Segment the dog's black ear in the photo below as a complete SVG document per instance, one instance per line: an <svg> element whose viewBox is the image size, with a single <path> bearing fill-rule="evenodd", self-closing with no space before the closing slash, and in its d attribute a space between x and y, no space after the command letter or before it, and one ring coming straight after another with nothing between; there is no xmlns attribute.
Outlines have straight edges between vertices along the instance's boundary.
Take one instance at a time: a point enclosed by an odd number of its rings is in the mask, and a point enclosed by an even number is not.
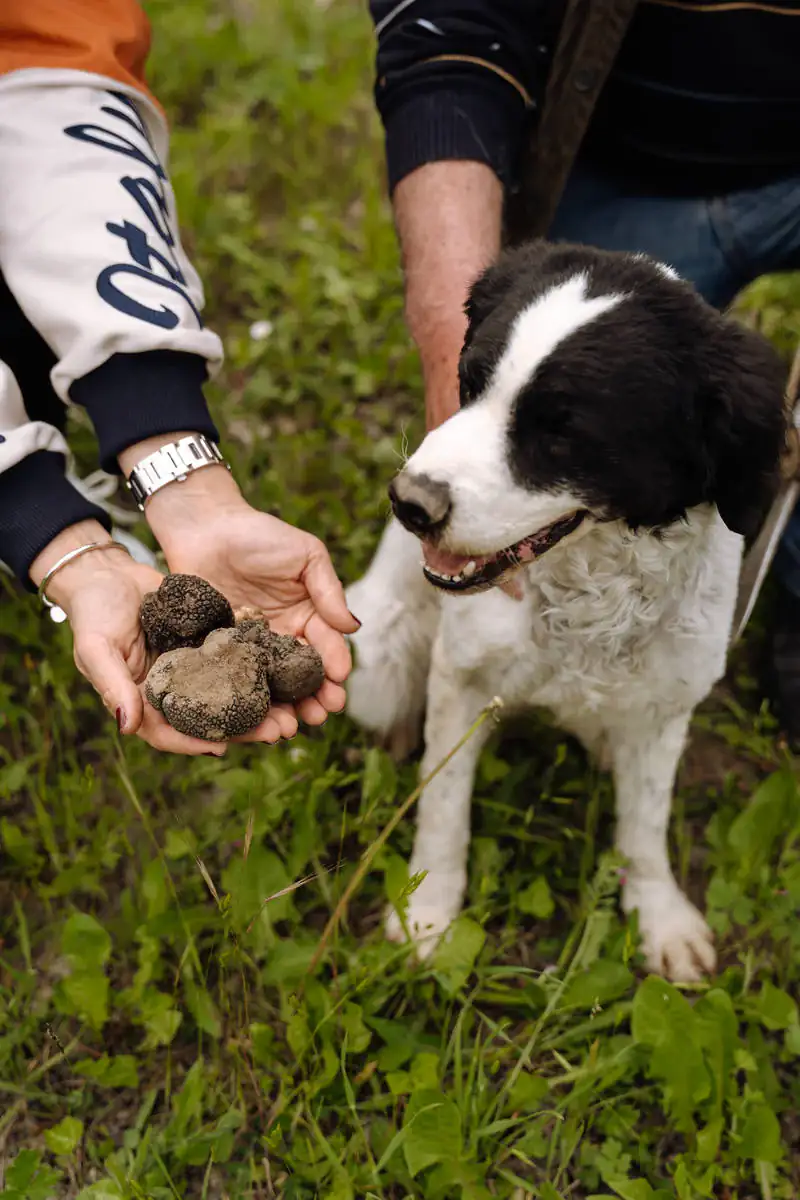
<svg viewBox="0 0 800 1200"><path fill-rule="evenodd" d="M780 357L766 339L729 318L717 317L705 347L706 355L704 419L708 464L710 500L714 501L727 528L749 539L755 537L779 486L780 458L786 446L788 419L785 401L786 368Z"/></svg>
<svg viewBox="0 0 800 1200"><path fill-rule="evenodd" d="M512 290L525 282L536 278L549 256L553 254L554 247L542 239L537 239L505 252L475 280L470 290L465 306L468 325L464 348L468 347L476 330L499 306Z"/></svg>
<svg viewBox="0 0 800 1200"><path fill-rule="evenodd" d="M514 274L514 269L509 258L502 256L497 262L485 270L472 284L464 308L468 323L464 344L464 349L468 348L478 328L484 321L499 305L512 288Z"/></svg>
<svg viewBox="0 0 800 1200"><path fill-rule="evenodd" d="M542 267L553 248L543 240L539 239L506 251L474 281L464 307L468 322L459 363L460 398L462 406L466 406L481 393L502 349L502 331L497 329L486 339L479 353L471 349L478 330L501 306L513 293L518 294L520 303L527 299L526 290L535 282Z"/></svg>

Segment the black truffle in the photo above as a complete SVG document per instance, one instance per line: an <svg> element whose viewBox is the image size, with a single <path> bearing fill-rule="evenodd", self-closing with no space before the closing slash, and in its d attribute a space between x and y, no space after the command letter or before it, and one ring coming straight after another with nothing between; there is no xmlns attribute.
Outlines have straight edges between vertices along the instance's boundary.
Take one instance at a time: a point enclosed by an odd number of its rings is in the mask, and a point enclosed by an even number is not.
<svg viewBox="0 0 800 1200"><path fill-rule="evenodd" d="M317 692L325 680L325 672L321 657L314 648L288 635L272 634L266 650L269 656L268 675L273 703L295 703Z"/></svg>
<svg viewBox="0 0 800 1200"><path fill-rule="evenodd" d="M237 610L235 616L237 633L245 639L263 646L269 651L269 663L268 674L272 703L295 703L312 695L321 687L325 679L325 671L321 657L315 649L292 636L277 634L271 631L260 610L248 607Z"/></svg>
<svg viewBox="0 0 800 1200"><path fill-rule="evenodd" d="M149 648L158 655L183 647L199 647L210 632L216 629L232 627L234 623L233 611L226 598L206 581L194 575L173 574L166 577L157 591L147 594L142 601L140 617Z"/></svg>
<svg viewBox="0 0 800 1200"><path fill-rule="evenodd" d="M268 654L263 646L243 638L237 629L219 629L210 634L199 648L183 647L163 654L150 670L145 683L145 693L149 702L162 713L170 724L181 733L210 741L220 741L246 733L261 723L270 708L270 691L267 678Z"/></svg>

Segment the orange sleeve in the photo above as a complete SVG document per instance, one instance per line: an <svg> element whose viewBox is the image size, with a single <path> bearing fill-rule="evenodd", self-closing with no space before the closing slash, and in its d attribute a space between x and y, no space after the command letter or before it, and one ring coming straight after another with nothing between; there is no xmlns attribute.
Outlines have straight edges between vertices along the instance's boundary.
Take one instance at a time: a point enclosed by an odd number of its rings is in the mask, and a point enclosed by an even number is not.
<svg viewBox="0 0 800 1200"><path fill-rule="evenodd" d="M27 68L70 69L108 77L137 89L150 96L145 80L145 67L151 40L149 21L137 0L0 0L0 75Z"/></svg>

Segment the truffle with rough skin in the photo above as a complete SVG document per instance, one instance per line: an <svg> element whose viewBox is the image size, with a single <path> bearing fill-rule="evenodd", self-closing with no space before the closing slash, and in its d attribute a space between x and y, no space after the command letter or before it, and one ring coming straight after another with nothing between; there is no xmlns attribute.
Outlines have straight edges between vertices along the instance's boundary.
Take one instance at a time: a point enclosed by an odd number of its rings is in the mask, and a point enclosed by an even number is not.
<svg viewBox="0 0 800 1200"><path fill-rule="evenodd" d="M290 635L272 634L267 650L269 656L268 675L272 698L275 703L295 703L316 693L325 681L325 672L321 657L312 646L302 643Z"/></svg>
<svg viewBox="0 0 800 1200"><path fill-rule="evenodd" d="M149 647L158 655L181 648L201 646L208 634L217 629L231 627L235 624L233 611L227 599L206 581L199 577L191 575L173 574L164 579L157 591L145 594L140 611L140 619Z"/></svg>
<svg viewBox="0 0 800 1200"><path fill-rule="evenodd" d="M145 693L149 702L162 713L172 727L184 734L210 741L222 741L248 732L261 723L270 708L270 691L267 677L269 662L268 652L264 646L242 637L239 629L227 628L211 632L199 648L184 647L167 652L159 658L149 672L145 684Z"/></svg>
<svg viewBox="0 0 800 1200"><path fill-rule="evenodd" d="M321 687L325 679L325 672L321 656L314 648L289 635L282 635L272 632L259 608L245 607L235 611L236 628L242 636L266 647L270 657L268 673L271 694L273 703L295 703L312 695Z"/></svg>

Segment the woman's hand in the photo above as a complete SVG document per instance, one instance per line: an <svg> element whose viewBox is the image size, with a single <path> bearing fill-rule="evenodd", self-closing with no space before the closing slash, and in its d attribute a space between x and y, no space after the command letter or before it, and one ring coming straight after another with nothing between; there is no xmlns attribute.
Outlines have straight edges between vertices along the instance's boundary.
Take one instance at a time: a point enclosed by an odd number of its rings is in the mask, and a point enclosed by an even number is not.
<svg viewBox="0 0 800 1200"><path fill-rule="evenodd" d="M74 658L79 669L97 691L107 709L116 718L120 733L136 734L156 749L192 755L226 752L224 744L211 743L179 734L144 698L142 684L153 659L148 654L138 616L143 595L158 588L163 577L156 569L134 562L125 552L113 547L106 529L91 520L71 526L58 535L35 560L29 573L37 586L55 563L68 552L93 542L108 543L110 548L87 553L59 570L47 587L47 598L62 607L67 615L74 638ZM277 740L280 732L275 728L273 740Z"/></svg>
<svg viewBox="0 0 800 1200"><path fill-rule="evenodd" d="M308 724L317 725L346 705L343 684L350 671L351 659L344 635L355 633L360 623L348 611L343 590L326 549L318 539L248 505L225 467L213 466L194 473L184 482L167 485L147 502L146 516L173 572L197 574L221 591L235 608L251 605L262 610L275 632L290 633L311 643L322 656L327 678L317 694L297 704L297 714ZM280 723L283 736L292 736L298 726L292 706L274 706L270 715ZM135 448L138 459L153 449Z"/></svg>

